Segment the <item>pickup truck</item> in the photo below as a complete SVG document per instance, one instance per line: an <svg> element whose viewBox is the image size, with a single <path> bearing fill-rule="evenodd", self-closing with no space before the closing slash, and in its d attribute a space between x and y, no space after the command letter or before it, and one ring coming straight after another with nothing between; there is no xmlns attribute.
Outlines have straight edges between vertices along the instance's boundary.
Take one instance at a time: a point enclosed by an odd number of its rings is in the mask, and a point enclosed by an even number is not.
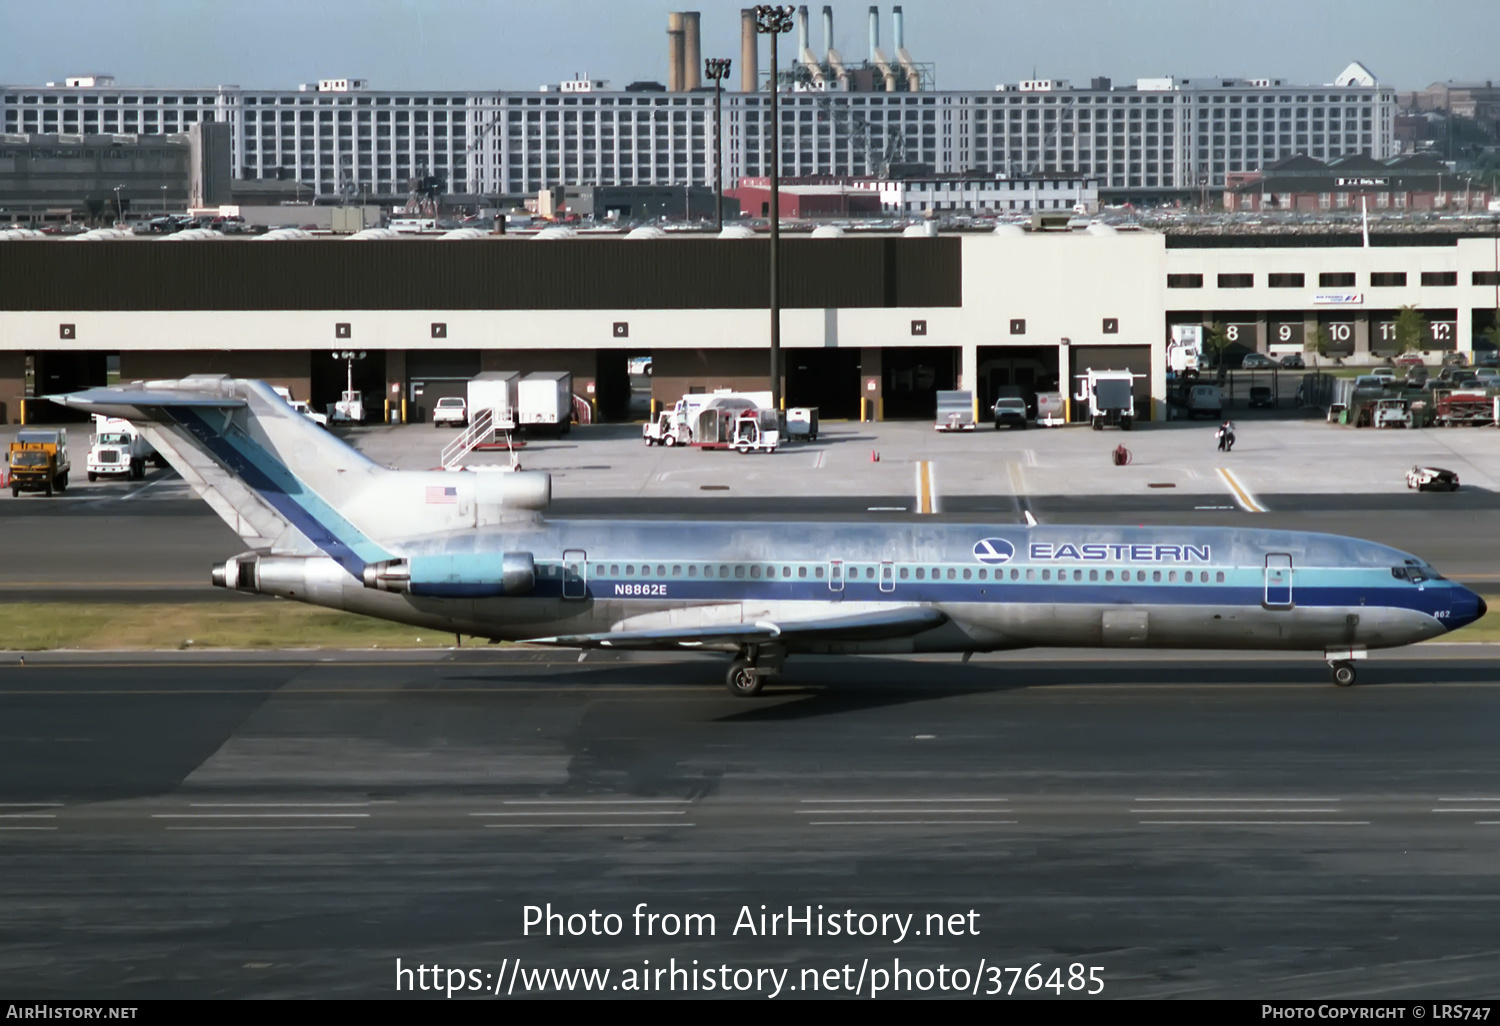
<svg viewBox="0 0 1500 1026"><path fill-rule="evenodd" d="M466 399L460 397L444 397L437 400L432 412L432 423L435 428L440 426L447 425L455 427L462 427L468 424L468 415Z"/></svg>

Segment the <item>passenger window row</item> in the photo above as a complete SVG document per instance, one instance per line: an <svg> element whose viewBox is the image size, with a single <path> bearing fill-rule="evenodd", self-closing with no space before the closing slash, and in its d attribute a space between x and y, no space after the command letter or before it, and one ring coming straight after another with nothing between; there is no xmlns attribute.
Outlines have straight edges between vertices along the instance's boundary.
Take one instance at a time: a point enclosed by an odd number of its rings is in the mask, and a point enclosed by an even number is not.
<svg viewBox="0 0 1500 1026"><path fill-rule="evenodd" d="M699 564L596 564L592 566L593 576L601 578L636 577L661 579L678 578L775 580L798 579L826 580L827 565L806 566L746 564ZM1178 583L1179 571L1112 569L1060 569L1027 567L1008 569L1008 581L1079 582L1105 582L1129 582ZM986 581L991 580L988 568L920 567L901 566L894 569L900 580L933 581L945 580ZM1181 581L1185 583L1208 583L1212 572L1216 583L1225 583L1224 571L1181 571ZM876 565L844 567L844 573L848 581L877 579ZM999 582L1007 580L1007 570L995 569L992 580Z"/></svg>

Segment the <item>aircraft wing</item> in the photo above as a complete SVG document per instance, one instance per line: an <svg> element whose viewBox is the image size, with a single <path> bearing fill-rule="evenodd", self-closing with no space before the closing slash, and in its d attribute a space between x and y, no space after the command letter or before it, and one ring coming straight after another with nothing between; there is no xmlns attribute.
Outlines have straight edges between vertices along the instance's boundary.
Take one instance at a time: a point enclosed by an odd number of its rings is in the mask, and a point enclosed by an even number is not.
<svg viewBox="0 0 1500 1026"><path fill-rule="evenodd" d="M947 616L936 608L920 606L903 606L895 608L851 615L780 621L764 621L694 627L630 630L529 639L526 643L583 648L650 649L690 648L775 642L846 641L867 640L910 636L940 626L948 620Z"/></svg>

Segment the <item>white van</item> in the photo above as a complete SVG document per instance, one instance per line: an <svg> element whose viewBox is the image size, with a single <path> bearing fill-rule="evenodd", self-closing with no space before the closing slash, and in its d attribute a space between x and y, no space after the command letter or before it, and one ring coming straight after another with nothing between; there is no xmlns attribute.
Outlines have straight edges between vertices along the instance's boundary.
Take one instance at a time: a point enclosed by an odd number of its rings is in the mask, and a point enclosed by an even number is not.
<svg viewBox="0 0 1500 1026"><path fill-rule="evenodd" d="M1192 386L1188 392L1186 404L1189 419L1204 416L1216 418L1223 414L1223 393L1219 386L1208 384L1198 384Z"/></svg>

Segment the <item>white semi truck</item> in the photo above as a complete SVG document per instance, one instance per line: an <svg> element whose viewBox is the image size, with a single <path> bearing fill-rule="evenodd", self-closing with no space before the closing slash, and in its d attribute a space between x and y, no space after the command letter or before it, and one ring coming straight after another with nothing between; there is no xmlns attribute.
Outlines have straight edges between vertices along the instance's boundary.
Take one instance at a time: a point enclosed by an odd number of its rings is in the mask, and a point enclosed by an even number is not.
<svg viewBox="0 0 1500 1026"><path fill-rule="evenodd" d="M86 462L88 480L92 482L102 477L118 477L137 480L143 477L147 460L157 455L152 447L129 421L97 414L94 416L95 430Z"/></svg>

